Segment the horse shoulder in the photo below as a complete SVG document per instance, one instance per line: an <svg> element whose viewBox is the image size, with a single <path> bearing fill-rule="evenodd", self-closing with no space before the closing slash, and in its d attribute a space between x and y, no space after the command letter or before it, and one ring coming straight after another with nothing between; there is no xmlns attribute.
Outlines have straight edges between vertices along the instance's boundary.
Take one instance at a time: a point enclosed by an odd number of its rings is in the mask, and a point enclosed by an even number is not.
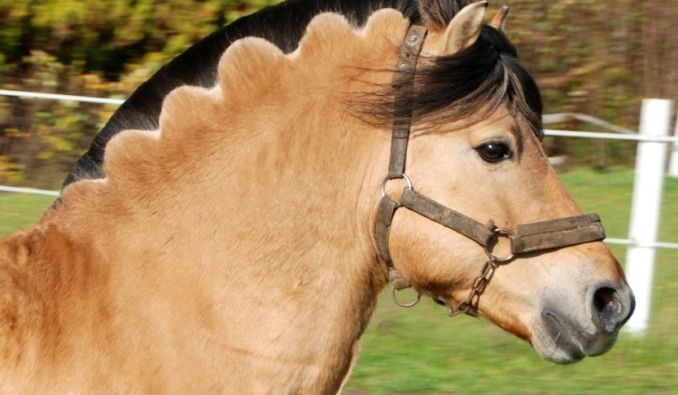
<svg viewBox="0 0 678 395"><path fill-rule="evenodd" d="M92 258L92 251L87 246L72 239L69 233L59 222L58 210L50 209L43 219L26 230L0 238L0 377L0 392L14 388L27 393L40 388L61 383L66 388L72 384L64 373L73 362L87 360L83 347L73 347L78 343L93 345L93 338L88 334L105 326L106 312L105 302L106 288L100 272L95 266L97 260ZM95 310L84 304L97 303ZM44 378L52 378L52 384L48 384ZM54 377L63 377L62 381L53 381Z"/></svg>
<svg viewBox="0 0 678 395"><path fill-rule="evenodd" d="M0 239L0 365L10 366L22 356L26 340L31 331L36 327L40 320L40 305L36 303L34 291L26 287L26 278L24 269L28 264L31 257L30 232L20 231L13 236L6 236Z"/></svg>

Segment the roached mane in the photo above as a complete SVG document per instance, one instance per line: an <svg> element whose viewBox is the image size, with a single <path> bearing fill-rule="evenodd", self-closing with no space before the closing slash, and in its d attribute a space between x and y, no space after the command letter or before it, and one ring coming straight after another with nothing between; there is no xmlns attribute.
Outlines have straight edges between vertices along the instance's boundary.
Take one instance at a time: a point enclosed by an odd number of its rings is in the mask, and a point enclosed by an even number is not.
<svg viewBox="0 0 678 395"><path fill-rule="evenodd" d="M413 23L422 23L422 16L415 0L291 0L239 20L215 32L187 50L161 69L150 79L139 87L118 110L95 138L86 154L78 161L65 181L64 187L77 180L105 178L102 166L107 143L114 135L124 130L155 130L160 126L158 122L164 98L175 88L186 85L210 88L216 83L218 62L225 50L236 40L249 36L260 37L274 44L286 54L296 50L310 20L321 12L335 12L345 16L354 27L362 27L374 11L384 8L395 8ZM486 115L490 114L499 104L504 103L526 116L537 132L541 132L541 97L534 81L516 59L516 51L503 34L486 26L477 44L459 56L438 58L418 70L420 88L405 100L416 116L425 120L444 118L448 120L463 118L489 102L493 103ZM447 7L441 7L430 2L423 14L428 16L428 23L443 28L459 10L473 1L467 0L448 1ZM387 90L371 102L369 112L388 122L392 121L392 93Z"/></svg>

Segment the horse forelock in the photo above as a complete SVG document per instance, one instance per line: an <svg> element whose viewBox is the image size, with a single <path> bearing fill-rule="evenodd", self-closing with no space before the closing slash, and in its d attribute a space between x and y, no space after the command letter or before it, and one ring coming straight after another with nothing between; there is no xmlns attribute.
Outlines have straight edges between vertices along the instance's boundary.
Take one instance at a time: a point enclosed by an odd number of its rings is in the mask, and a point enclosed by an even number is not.
<svg viewBox="0 0 678 395"><path fill-rule="evenodd" d="M394 101L395 96L399 97L399 113L412 114L410 121L418 125L418 129L427 133L437 130L443 124L448 125L455 122L457 126L463 127L482 121L494 113L500 106L505 105L514 117L519 115L527 121L533 133L542 139L543 133L541 120L543 104L538 86L527 70L518 59L517 51L503 33L489 26L485 25L479 38L474 45L462 52L449 56L428 56L422 52L415 74L415 83L413 89L386 87L377 94L366 95L362 98L359 111L368 116L370 121L387 126L397 118ZM394 74L400 71L392 70Z"/></svg>

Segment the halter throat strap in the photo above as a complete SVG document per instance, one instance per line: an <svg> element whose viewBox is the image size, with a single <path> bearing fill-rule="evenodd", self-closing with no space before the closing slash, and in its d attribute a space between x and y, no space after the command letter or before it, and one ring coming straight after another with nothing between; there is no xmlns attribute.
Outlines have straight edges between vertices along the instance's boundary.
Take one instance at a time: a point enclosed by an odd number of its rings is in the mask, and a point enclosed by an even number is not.
<svg viewBox="0 0 678 395"><path fill-rule="evenodd" d="M393 282L394 291L409 287L409 283L397 273L389 252L388 239L391 225L396 212L400 207L404 207L467 237L484 248L492 264L509 262L519 254L555 249L605 239L605 233L598 215L594 214L570 217L535 223L518 225L515 232L510 230L497 228L491 220L485 225L443 205L415 191L410 180L405 173L405 166L408 142L410 133L412 112L405 105L405 98L414 88L414 81L417 60L426 35L426 30L423 26L413 25L408 29L404 43L401 47L397 68L393 83L396 92L394 113L395 117L393 128L388 173L382 186L382 197L378 211L376 227L376 240L379 253L389 269L389 279ZM398 201L392 199L385 193L385 184L391 179L403 179L408 183ZM503 258L493 257L491 250L498 240L498 236L507 236L511 243L511 256ZM465 312L473 307L467 304Z"/></svg>

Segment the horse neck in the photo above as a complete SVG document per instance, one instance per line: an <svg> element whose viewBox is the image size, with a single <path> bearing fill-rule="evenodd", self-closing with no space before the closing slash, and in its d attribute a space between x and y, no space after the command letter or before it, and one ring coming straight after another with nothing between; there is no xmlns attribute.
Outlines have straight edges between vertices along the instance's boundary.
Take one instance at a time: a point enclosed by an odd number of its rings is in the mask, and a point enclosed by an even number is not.
<svg viewBox="0 0 678 395"><path fill-rule="evenodd" d="M110 227L119 228L115 220L131 209L140 228L124 231L129 235L153 227L153 235L147 235L139 249L168 248L153 243L176 238L179 223L182 240L203 248L201 252L187 249L173 252L187 262L199 261L202 252L223 255L224 263L207 271L231 271L230 285L241 294L254 294L262 284L281 293L281 300L289 300L289 289L297 293L291 306L315 305L321 313L340 315L337 310L326 311L321 296L331 297L341 309L352 310L364 321L374 305L375 296L385 284L385 271L376 260L373 232L380 181L388 163L388 132L377 130L356 118L349 103L367 92L390 85L392 73L376 72L397 61L397 49L387 37L401 38L408 22L396 11L384 11L373 17L365 30L357 34L342 17L326 14L313 20L297 53L287 56L263 40L248 38L231 45L220 61L218 84L213 90L187 87L176 89L165 99L159 133L123 132L107 145L108 187L117 190L104 196L115 196L119 203L108 200L101 205L128 205L106 210L115 214ZM128 250L139 241L120 235Z"/></svg>
<svg viewBox="0 0 678 395"><path fill-rule="evenodd" d="M222 212L216 216L231 226L242 224L229 234L246 244L232 247L233 256L244 256L261 263L242 268L249 278L280 274L290 285L307 281L315 283L307 297L321 309L323 295L337 301L345 300L344 307L360 311L362 304L371 312L375 296L384 284L384 272L375 258L372 232L381 173L388 163L383 153L387 148L386 135L369 129L354 119L332 120L333 111L318 109L310 111L320 115L307 115L287 124L294 127L269 128L259 138L257 154L230 153L228 162L230 175L220 186L212 183L224 204L216 210ZM208 179L215 180L219 175L206 173Z"/></svg>
<svg viewBox="0 0 678 395"><path fill-rule="evenodd" d="M322 387L347 371L352 355L350 350L366 326L379 293L386 284L386 270L377 259L373 233L381 180L387 168L389 133L367 125L350 114L343 92L359 93L390 84L389 73L346 74L396 63L397 51L386 37L401 37L408 23L395 11L383 13L359 35L340 17L327 15L315 21L305 37L306 48L287 58L269 43L247 39L230 47L220 63L220 84L212 90L190 87L177 88L164 100L159 132L124 131L106 145L105 180L75 182L64 189L57 222L65 245L77 241L72 253L85 254L81 266L101 274L94 277L106 279L101 297L79 293L91 304L108 297L106 304L119 307L110 319L121 324L102 331L121 338L128 331L162 327L173 336L153 341L167 345L162 349L125 351L125 355L156 355L166 361L165 350L191 342L197 334L209 334L204 339L215 351L195 358L211 358L208 366L244 366L240 370L285 377L295 373ZM81 275L70 280L84 288L98 284ZM335 39L344 52L327 45L327 34ZM93 312L86 322L108 322ZM168 305L161 315L153 308ZM344 53L352 54L356 60L346 60ZM379 80L359 82L376 75ZM163 336L150 330L147 336ZM101 311L90 306L82 311Z"/></svg>
<svg viewBox="0 0 678 395"><path fill-rule="evenodd" d="M100 262L112 271L116 299L127 299L126 292L135 292L135 299L118 302L129 310L139 309L134 304L152 306L156 299L170 300L176 315L176 324L171 313L162 318L149 311L138 315L172 322L159 322L153 327L188 327L205 316L217 323L212 336L232 348L243 350L233 362L260 372L286 368L313 383L331 382L348 370L353 346L365 328L376 303L376 297L386 283L385 268L377 262L372 233L381 177L387 166L388 134L367 127L357 119L332 120L332 111L315 113L291 124L276 117L278 126L256 127L241 133L239 127L231 131L228 139L207 133L195 137L190 144L161 140L146 132L125 132L112 141L107 154L109 179L105 182L81 181L66 188L63 199L68 205L68 221L78 224L76 239L88 240L102 257ZM210 155L189 158L181 153L187 148ZM195 305L216 306L196 312ZM272 364L270 360L293 362ZM171 169L193 169L185 172Z"/></svg>
<svg viewBox="0 0 678 395"><path fill-rule="evenodd" d="M58 357L57 349L67 330L63 330L72 321L82 322L83 312L100 311L101 299L106 293L106 277L92 247L72 239L59 225L59 202L47 211L41 220L24 231L0 238L0 293L4 296L0 302L0 347L5 352L0 352L0 366L7 367L37 355L45 361Z"/></svg>

